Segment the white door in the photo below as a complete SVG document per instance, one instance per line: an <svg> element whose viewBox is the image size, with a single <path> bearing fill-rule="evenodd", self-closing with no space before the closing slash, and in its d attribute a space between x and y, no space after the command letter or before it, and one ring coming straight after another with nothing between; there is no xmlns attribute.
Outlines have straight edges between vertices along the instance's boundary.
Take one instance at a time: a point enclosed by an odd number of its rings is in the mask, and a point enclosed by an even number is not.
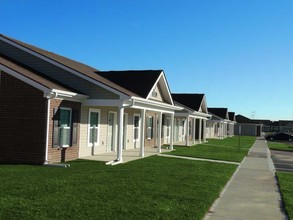
<svg viewBox="0 0 293 220"><path fill-rule="evenodd" d="M109 112L108 115L108 132L107 147L107 151L115 151L116 143L116 129L117 113L115 112Z"/></svg>

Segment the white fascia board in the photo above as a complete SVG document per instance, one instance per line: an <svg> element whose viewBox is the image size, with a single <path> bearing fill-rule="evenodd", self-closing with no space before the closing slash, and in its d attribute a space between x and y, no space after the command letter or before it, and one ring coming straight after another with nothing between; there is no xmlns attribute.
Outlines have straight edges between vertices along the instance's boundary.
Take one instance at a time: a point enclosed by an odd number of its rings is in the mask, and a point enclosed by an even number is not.
<svg viewBox="0 0 293 220"><path fill-rule="evenodd" d="M191 118L201 119L208 120L209 118L203 115L197 114L183 113L175 113L175 118L176 116L179 117L187 117L187 116Z"/></svg>
<svg viewBox="0 0 293 220"><path fill-rule="evenodd" d="M7 67L1 64L0 65L0 71L2 70L4 72L24 82L41 91L45 93L43 94L47 94L51 92L51 89L29 78Z"/></svg>
<svg viewBox="0 0 293 220"><path fill-rule="evenodd" d="M120 99L87 99L82 102L82 106L115 106L119 107L123 106L124 102L124 100Z"/></svg>
<svg viewBox="0 0 293 220"><path fill-rule="evenodd" d="M160 108L163 109L168 109L173 111L177 110L181 110L184 108L177 106L176 106L169 104L161 102L159 102L151 100L147 100L142 98L136 97L131 97L135 102L136 103L140 103L150 106L160 109Z"/></svg>
<svg viewBox="0 0 293 220"><path fill-rule="evenodd" d="M69 72L92 83L112 92L120 96L120 98L125 98L128 96L121 92L120 92L115 89L104 84L83 74L64 65L47 57L33 51L25 47L11 41L1 36L0 35L0 40L1 40L28 53L29 53L47 62L52 64Z"/></svg>
<svg viewBox="0 0 293 220"><path fill-rule="evenodd" d="M163 109L153 108L149 106L141 104L141 105L137 103L136 103L132 106L130 107L134 109L146 110L156 112L163 113L167 114L174 115L174 111L171 111L167 109Z"/></svg>
<svg viewBox="0 0 293 220"><path fill-rule="evenodd" d="M59 94L66 97L66 96L71 97L73 97L81 99L87 99L89 96L77 93L65 91L56 89L53 89L52 92L57 93L59 96Z"/></svg>

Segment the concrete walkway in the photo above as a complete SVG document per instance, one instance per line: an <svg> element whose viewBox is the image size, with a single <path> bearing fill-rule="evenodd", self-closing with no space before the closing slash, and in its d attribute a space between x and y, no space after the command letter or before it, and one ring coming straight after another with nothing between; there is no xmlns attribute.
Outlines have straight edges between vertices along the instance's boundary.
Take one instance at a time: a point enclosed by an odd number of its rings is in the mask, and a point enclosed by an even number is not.
<svg viewBox="0 0 293 220"><path fill-rule="evenodd" d="M274 168L266 142L263 138L258 138L252 147L248 155L240 165L222 192L219 199L216 200L204 219L215 220L228 219L254 220L258 219L273 220L278 220L287 219L283 212L281 207L282 205L280 194L277 185L274 174Z"/></svg>

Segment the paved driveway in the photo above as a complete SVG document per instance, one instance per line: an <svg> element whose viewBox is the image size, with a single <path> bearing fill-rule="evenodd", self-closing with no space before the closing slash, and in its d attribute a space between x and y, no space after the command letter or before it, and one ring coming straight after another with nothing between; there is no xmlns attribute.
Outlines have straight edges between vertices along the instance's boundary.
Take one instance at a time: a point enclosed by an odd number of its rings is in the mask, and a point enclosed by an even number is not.
<svg viewBox="0 0 293 220"><path fill-rule="evenodd" d="M278 171L282 171L293 172L293 152L281 151L271 150L271 157L275 166L277 172Z"/></svg>

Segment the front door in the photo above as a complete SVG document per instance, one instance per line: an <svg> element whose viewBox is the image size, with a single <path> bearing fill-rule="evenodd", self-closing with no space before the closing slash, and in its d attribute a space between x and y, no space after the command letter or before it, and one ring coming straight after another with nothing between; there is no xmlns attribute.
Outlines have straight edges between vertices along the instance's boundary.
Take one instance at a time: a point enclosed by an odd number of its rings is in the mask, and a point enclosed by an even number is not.
<svg viewBox="0 0 293 220"><path fill-rule="evenodd" d="M115 151L116 143L116 130L117 113L115 112L109 112L108 115L108 132L107 147L107 151Z"/></svg>

